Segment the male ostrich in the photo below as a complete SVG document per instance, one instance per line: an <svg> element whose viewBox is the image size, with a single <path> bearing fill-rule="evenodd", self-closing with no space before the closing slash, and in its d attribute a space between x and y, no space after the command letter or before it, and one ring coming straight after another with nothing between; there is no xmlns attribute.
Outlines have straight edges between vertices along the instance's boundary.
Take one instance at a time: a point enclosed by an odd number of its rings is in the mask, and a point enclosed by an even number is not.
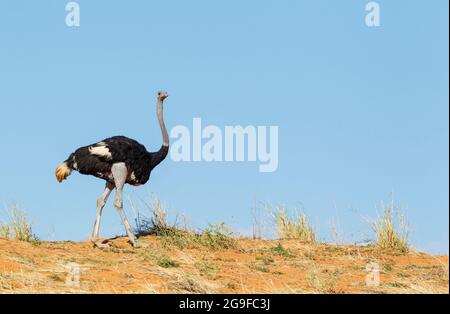
<svg viewBox="0 0 450 314"><path fill-rule="evenodd" d="M169 95L164 92L159 92L157 98L157 115L162 134L163 145L158 152L148 152L144 146L132 139L122 136L117 136L109 138L89 146L81 147L71 154L67 160L57 166L55 173L57 179L60 183L67 178L71 173L73 169L85 175L92 175L106 181L106 186L104 192L97 201L96 218L92 234L91 239L95 246L100 247L108 247L108 243L102 243L99 240L99 227L102 210L109 196L114 188L116 189L114 205L118 211L125 228L130 241L134 247L141 247L145 245L138 242L133 234L123 208L122 193L124 185L127 183L134 186L143 185L148 181L151 172L167 155L169 147L169 137L164 123L163 114L163 102Z"/></svg>

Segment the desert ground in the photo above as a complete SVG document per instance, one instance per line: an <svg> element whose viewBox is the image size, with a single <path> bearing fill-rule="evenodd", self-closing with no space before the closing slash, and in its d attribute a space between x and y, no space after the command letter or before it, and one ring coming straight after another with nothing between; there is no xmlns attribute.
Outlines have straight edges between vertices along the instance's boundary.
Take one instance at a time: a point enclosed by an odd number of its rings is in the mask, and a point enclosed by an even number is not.
<svg viewBox="0 0 450 314"><path fill-rule="evenodd" d="M150 235L139 238L149 247L133 249L126 238L120 237L109 241L111 247L106 249L93 248L91 242L58 242L9 240L0 238L0 293L237 293L386 293L449 293L448 256L434 256L413 250L403 252L393 249L384 249L373 246L340 245L302 242L298 240L260 240L241 238L234 239L211 237L204 241L186 242L180 237Z"/></svg>

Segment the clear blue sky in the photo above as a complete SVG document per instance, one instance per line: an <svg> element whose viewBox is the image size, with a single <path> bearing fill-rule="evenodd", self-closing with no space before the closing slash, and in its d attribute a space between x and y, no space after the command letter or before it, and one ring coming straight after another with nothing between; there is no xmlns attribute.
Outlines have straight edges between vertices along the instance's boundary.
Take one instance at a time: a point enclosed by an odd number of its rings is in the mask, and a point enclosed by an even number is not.
<svg viewBox="0 0 450 314"><path fill-rule="evenodd" d="M78 1L81 7L81 28L70 28L65 25L65 1L10 1L0 1L0 189L1 217L5 217L4 207L15 201L28 212L38 235L45 239L83 240L90 234L94 220L96 199L102 191L104 182L75 173L63 185L56 182L53 169L75 149L113 135L124 135L137 139L153 151L160 147L161 139L154 111L154 93L165 88L171 95L166 104L166 120L169 129L176 125L191 126L193 117L201 117L205 124L224 125L279 125L279 169L273 173L259 173L256 163L176 163L168 159L156 169L147 185L138 188L126 187L126 194L136 198L155 193L166 203L171 214L182 213L198 228L213 222L224 221L235 229L249 233L252 223L251 208L259 201L281 203L293 207L301 204L310 217L322 240L330 240L330 220L337 219L348 243L370 238L371 233L362 216L376 217L376 205L393 193L410 220L413 246L435 253L447 253L449 228L448 1L381 1L381 28L367 28L364 21L366 1L259 1ZM103 237L124 233L115 209L109 204L105 209L101 230ZM129 218L134 216L127 206Z"/></svg>

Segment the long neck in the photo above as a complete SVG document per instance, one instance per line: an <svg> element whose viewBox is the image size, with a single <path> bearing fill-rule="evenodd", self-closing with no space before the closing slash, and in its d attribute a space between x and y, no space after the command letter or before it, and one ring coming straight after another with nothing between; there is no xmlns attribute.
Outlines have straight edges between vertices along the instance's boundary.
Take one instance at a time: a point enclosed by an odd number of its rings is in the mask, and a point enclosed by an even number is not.
<svg viewBox="0 0 450 314"><path fill-rule="evenodd" d="M157 115L159 123L161 130L162 136L163 146L168 147L169 145L169 138L166 127L164 122L163 111L163 100L159 99L157 101Z"/></svg>

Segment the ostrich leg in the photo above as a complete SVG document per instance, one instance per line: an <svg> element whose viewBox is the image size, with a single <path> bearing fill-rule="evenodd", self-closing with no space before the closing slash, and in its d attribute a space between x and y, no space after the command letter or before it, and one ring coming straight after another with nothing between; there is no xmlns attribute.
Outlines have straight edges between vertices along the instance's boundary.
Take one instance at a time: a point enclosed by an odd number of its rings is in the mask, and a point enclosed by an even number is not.
<svg viewBox="0 0 450 314"><path fill-rule="evenodd" d="M123 201L122 197L123 187L125 185L126 179L128 175L128 171L126 165L123 163L117 163L113 165L111 170L114 178L116 190L114 205L118 211L130 241L134 247L145 247L146 245L137 241L136 238L132 232L131 227L126 217L123 207Z"/></svg>
<svg viewBox="0 0 450 314"><path fill-rule="evenodd" d="M102 195L98 198L97 203L96 214L96 218L91 238L91 242L93 242L95 246L101 248L106 248L110 246L107 244L101 243L98 238L99 234L99 230L102 211L106 203L108 198L112 191L114 187L114 185L110 183L106 183L105 189Z"/></svg>

